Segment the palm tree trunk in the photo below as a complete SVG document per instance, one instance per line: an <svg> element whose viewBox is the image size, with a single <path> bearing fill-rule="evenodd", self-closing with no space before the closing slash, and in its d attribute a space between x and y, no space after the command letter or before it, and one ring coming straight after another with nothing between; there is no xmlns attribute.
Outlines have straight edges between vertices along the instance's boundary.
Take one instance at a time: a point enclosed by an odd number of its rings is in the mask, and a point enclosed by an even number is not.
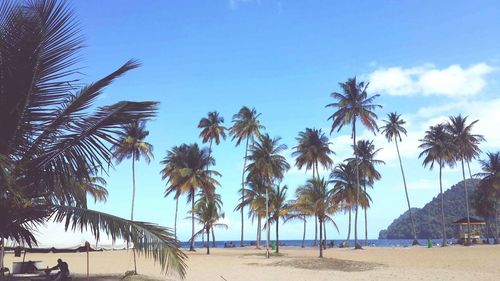
<svg viewBox="0 0 500 281"><path fill-rule="evenodd" d="M326 221L323 221L323 234L324 232L323 238L323 242L324 240L323 245L322 243L324 249L326 249L326 245L327 237L326 232L327 234L326 229Z"/></svg>
<svg viewBox="0 0 500 281"><path fill-rule="evenodd" d="M495 244L499 244L500 243L499 234L499 229L498 224L499 226L498 218L499 214L498 213L498 202L499 201L495 200L495 229L496 235L495 240Z"/></svg>
<svg viewBox="0 0 500 281"><path fill-rule="evenodd" d="M135 175L135 151L133 151L132 156L132 171L133 187L132 196L131 215L131 221L135 220L134 219L134 215L135 197L136 190ZM135 247L134 245L133 251L134 269L134 273L137 274L136 255L135 251Z"/></svg>
<svg viewBox="0 0 500 281"><path fill-rule="evenodd" d="M364 214L365 230L365 246L368 246L367 235L368 231L367 230L367 206L365 206L364 210ZM364 192L366 195L366 181L364 184L363 190L364 188Z"/></svg>
<svg viewBox="0 0 500 281"><path fill-rule="evenodd" d="M464 160L462 157L461 164L463 177L464 183L465 196L466 206L467 222L467 226L468 236L466 241L466 245L470 245L471 243L471 236L470 217L469 203L467 185L465 175Z"/></svg>
<svg viewBox="0 0 500 281"><path fill-rule="evenodd" d="M322 258L323 258L323 251L322 234L323 228L322 226L323 224L321 220L320 219L319 228L320 228L319 233L320 231L319 236L320 236L319 239L320 239L319 244L320 242L319 247L320 253L319 257Z"/></svg>
<svg viewBox="0 0 500 281"><path fill-rule="evenodd" d="M4 242L4 238L2 238L4 237L0 238L0 269L3 269L4 267L4 255L5 251Z"/></svg>
<svg viewBox="0 0 500 281"><path fill-rule="evenodd" d="M210 227L207 227L206 231L207 233L207 245L206 243L207 251L207 255L210 255L210 240L209 242L210 236Z"/></svg>
<svg viewBox="0 0 500 281"><path fill-rule="evenodd" d="M249 138L247 137L246 141L245 152L244 162L242 174L242 202L243 203L245 199L245 192L244 190L245 182L244 175L245 177L246 161L247 159ZM240 247L243 247L244 245L244 207L242 203L242 205L241 212L241 234Z"/></svg>
<svg viewBox="0 0 500 281"><path fill-rule="evenodd" d="M267 254L269 251L270 234L269 219L269 203L268 199L269 199L268 193L268 189L266 186L266 230L267 234L266 247Z"/></svg>
<svg viewBox="0 0 500 281"><path fill-rule="evenodd" d="M303 231L303 236L301 248L304 248L305 246L306 229L306 217L304 214L303 218L304 222Z"/></svg>
<svg viewBox="0 0 500 281"><path fill-rule="evenodd" d="M205 247L206 246L205 241L205 231L203 231L202 234L202 247Z"/></svg>
<svg viewBox="0 0 500 281"><path fill-rule="evenodd" d="M177 238L176 232L177 228L177 223L178 213L178 209L179 197L177 197L176 200L175 218L174 223L174 236L176 240Z"/></svg>
<svg viewBox="0 0 500 281"><path fill-rule="evenodd" d="M259 216L258 215L257 231L256 248L259 249L260 249L261 243L261 217Z"/></svg>
<svg viewBox="0 0 500 281"><path fill-rule="evenodd" d="M318 228L317 217L315 214L314 218L315 224L315 238L312 246L314 247L317 246Z"/></svg>
<svg viewBox="0 0 500 281"><path fill-rule="evenodd" d="M277 217L276 220L276 251L274 252L279 253L279 217Z"/></svg>
<svg viewBox="0 0 500 281"><path fill-rule="evenodd" d="M356 117L354 117L353 122L352 134L353 138L353 145L355 157L356 164L355 168L356 172L356 196L355 209L354 230L355 245L355 249L362 249L361 245L358 242L357 230L358 212L359 198L360 188L359 169L358 156L356 148Z"/></svg>
<svg viewBox="0 0 500 281"><path fill-rule="evenodd" d="M442 232L443 240L442 247L444 247L447 245L446 232L445 220L444 209L444 197L442 185L442 165L440 160L439 167L439 182L440 186L441 204L441 214L442 228Z"/></svg>
<svg viewBox="0 0 500 281"><path fill-rule="evenodd" d="M212 247L215 248L216 246L216 244L214 230L213 225L211 228L212 238Z"/></svg>
<svg viewBox="0 0 500 281"><path fill-rule="evenodd" d="M194 236L195 232L194 213L195 205L194 196L195 198L194 192L194 190L192 196L191 200L192 206L191 212L192 226L192 237L189 251L195 251L194 244L195 244L195 240Z"/></svg>
<svg viewBox="0 0 500 281"><path fill-rule="evenodd" d="M410 217L412 228L413 236L414 238L413 245L418 245L418 242L416 232L415 224L411 208L408 192L405 176L399 150L397 139L397 137L394 137L399 161L402 176L403 180L406 198Z"/></svg>
<svg viewBox="0 0 500 281"><path fill-rule="evenodd" d="M352 209L350 206L349 210L348 221L348 232L346 242L346 247L349 247L349 243L351 231L351 227L352 213Z"/></svg>
<svg viewBox="0 0 500 281"><path fill-rule="evenodd" d="M317 219L316 214L314 219L315 221L315 228L314 241L312 245L313 247L317 246L317 231L318 233ZM313 165L313 181L315 178L315 173L316 175L315 168L316 170L314 163Z"/></svg>

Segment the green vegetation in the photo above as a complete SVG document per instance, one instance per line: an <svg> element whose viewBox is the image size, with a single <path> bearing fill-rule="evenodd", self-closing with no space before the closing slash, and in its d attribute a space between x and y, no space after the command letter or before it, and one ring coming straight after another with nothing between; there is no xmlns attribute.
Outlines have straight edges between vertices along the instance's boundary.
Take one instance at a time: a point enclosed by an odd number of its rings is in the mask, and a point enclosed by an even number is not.
<svg viewBox="0 0 500 281"><path fill-rule="evenodd" d="M80 69L75 63L80 60L79 51L83 46L80 28L71 8L64 1L49 0L1 1L0 6L0 72L0 129L0 243L3 249L5 238L30 247L37 244L35 234L39 226L50 220L66 224L66 230L81 231L89 229L97 239L103 235L133 243L134 249L159 262L163 270L184 276L186 270L185 257L169 229L151 223L129 220L89 209L87 205L87 194L103 202L108 194L96 176L102 173L108 173L113 164L113 155L111 147L120 145L119 139L127 133L126 127L132 122L144 122L156 116L159 103L121 101L114 104L96 107L96 102L107 86L129 71L138 68L140 64L134 60L128 61L112 73L93 83L82 86Z"/></svg>
<svg viewBox="0 0 500 281"><path fill-rule="evenodd" d="M437 238L442 238L441 205L441 198L443 200L446 237L449 238L457 237L459 228L451 223L456 220L467 216L465 204L465 195L464 182L462 181L453 186L442 194L435 197L421 209L417 208L412 208L418 239ZM379 239L413 239L413 234L409 212L407 211L392 222L386 230L382 230L379 235ZM476 192L479 180L474 179L467 181L469 189L473 197ZM473 208L470 215L473 217L482 217Z"/></svg>

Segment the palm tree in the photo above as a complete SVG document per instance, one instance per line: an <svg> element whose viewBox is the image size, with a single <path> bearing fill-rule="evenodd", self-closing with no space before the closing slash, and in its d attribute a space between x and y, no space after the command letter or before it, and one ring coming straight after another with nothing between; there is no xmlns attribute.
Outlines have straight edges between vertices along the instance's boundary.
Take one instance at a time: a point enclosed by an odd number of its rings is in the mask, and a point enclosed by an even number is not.
<svg viewBox="0 0 500 281"><path fill-rule="evenodd" d="M209 156L211 156L212 148L213 141L215 140L215 144L218 145L220 144L220 139L226 140L226 132L227 128L221 125L224 123L224 118L220 116L217 111L208 112L208 116L201 119L197 127L203 129L200 133L199 137L202 138L202 142L205 143L209 142ZM212 228L212 234L213 240L212 238L213 247L215 247L215 234Z"/></svg>
<svg viewBox="0 0 500 281"><path fill-rule="evenodd" d="M310 202L310 206L316 217L318 217L319 223L319 248L320 252L319 257L323 259L323 229L324 223L327 218L329 214L335 213L338 209L338 205L334 201L332 197L332 193L328 189L328 182L324 180L324 177L319 179L311 179L307 180L306 184L298 188L297 192L302 199L307 202Z"/></svg>
<svg viewBox="0 0 500 281"><path fill-rule="evenodd" d="M299 136L296 138L298 145L293 148L294 150L292 156L296 157L295 166L300 169L305 166L306 171L312 169L313 173L313 178L319 178L319 164L328 169L333 165L333 161L330 157L330 155L335 154L329 147L330 143L328 139L320 129L312 128L306 128L305 131L299 132ZM315 218L315 239L313 245L316 246L317 242L317 218ZM305 217L302 221L306 222Z"/></svg>
<svg viewBox="0 0 500 281"><path fill-rule="evenodd" d="M343 93L333 92L330 96L337 101L326 106L336 108L338 109L327 119L332 121L331 133L335 130L340 131L344 125L352 124L352 131L351 136L353 139L353 147L356 147L356 122L358 118L364 126L370 131L374 132L379 130L376 123L377 116L373 111L377 108L381 108L382 106L374 103L375 98L380 95L374 95L368 98L367 88L369 84L365 84L364 82L357 82L356 77L348 79L345 83L338 83L342 89ZM360 249L362 248L357 239L357 228L358 206L360 188L359 181L359 169L357 164L356 167L356 180L357 184L356 193L355 216L354 232L355 240L355 248ZM357 163L358 154L354 150L354 155Z"/></svg>
<svg viewBox="0 0 500 281"><path fill-rule="evenodd" d="M356 147L358 158L358 166L363 178L363 192L367 194L366 187L367 183L368 184L373 187L374 181L382 179L380 173L376 170L375 165L378 164L385 164L385 162L381 160L374 159L376 155L381 149L375 150L375 146L373 145L373 141L363 140L359 140ZM365 206L364 210L365 224L365 246L369 245L368 244L367 233L367 209ZM354 163L355 159L352 158L347 160Z"/></svg>
<svg viewBox="0 0 500 281"><path fill-rule="evenodd" d="M348 228L348 232L346 240L344 244L347 248L349 242L351 230L351 213L356 202L356 192L357 194L356 181L355 166L353 162L346 161L337 165L330 174L329 183L333 184L334 186L332 190L332 197L341 210L347 211L349 215ZM365 208L369 206L370 198L366 192L362 192L359 197L359 204ZM364 186L364 177L361 182Z"/></svg>
<svg viewBox="0 0 500 281"><path fill-rule="evenodd" d="M446 124L439 124L431 127L425 134L425 137L419 141L421 141L419 148L423 149L418 158L424 157L423 162L424 167L430 166L431 171L436 163L439 167L439 179L441 202L441 216L443 237L443 241L442 245L443 247L447 245L446 230L444 210L444 198L442 184L442 169L446 164L453 165L453 160L455 148L452 142L452 137L446 130Z"/></svg>
<svg viewBox="0 0 500 281"><path fill-rule="evenodd" d="M215 140L215 144L219 146L221 138L224 140L226 139L226 132L227 128L221 125L224 123L224 118L219 116L218 111L208 112L208 116L201 119L197 127L203 130L200 133L199 137L202 138L202 142L205 143L209 142L209 154L211 154L213 141Z"/></svg>
<svg viewBox="0 0 500 281"><path fill-rule="evenodd" d="M400 118L400 115L395 112L387 114L388 120L382 120L386 124L381 127L382 131L389 143L394 140L397 152L403 181L408 209L410 217L412 229L413 237L414 239L412 245L419 245L417 238L415 224L410 203L406 181L401 158L398 145L398 138L401 143L402 139L401 134L407 135L407 131L404 127L406 121Z"/></svg>
<svg viewBox="0 0 500 281"><path fill-rule="evenodd" d="M133 186L132 193L131 220L134 221L134 211L136 187L135 178L135 161L139 161L141 157L149 164L152 158L154 158L152 153L153 149L152 145L143 140L150 134L145 128L145 122L139 122L135 120L130 123L123 126L123 133L121 133L117 144L112 147L113 155L115 157L117 164L121 163L124 159L128 159L132 158L132 180ZM134 264L134 272L137 273L136 259L135 250L133 250Z"/></svg>
<svg viewBox="0 0 500 281"><path fill-rule="evenodd" d="M250 163L247 167L248 175L249 178L256 177L260 177L265 187L266 197L266 218L268 218L268 191L273 185L275 181L279 181L283 179L285 173L290 167L286 159L282 154L287 148L287 146L279 143L282 138L272 138L267 134L260 136L258 141L253 143L249 150L249 154L247 157ZM269 245L269 227L267 227L267 238L266 249Z"/></svg>
<svg viewBox="0 0 500 281"><path fill-rule="evenodd" d="M9 1L0 3L0 27L2 31L0 53L0 183L2 187L0 191L0 240L10 240L31 247L37 243L34 235L39 227L49 221L64 222L67 230L80 231L88 228L98 240L101 234L133 243L136 250L160 263L164 271L174 271L184 276L186 267L184 255L169 229L148 223L129 220L89 209L77 186L87 191L95 172L106 172L113 163L112 146L118 144L117 140L123 133L123 126L133 120L148 120L157 114L157 102L135 102L123 101L110 105L96 106L95 102L103 92L105 88L125 73L140 66L136 61L129 61L106 77L84 87L76 87L81 76L76 65L83 42L78 32L80 28L70 7L64 2L52 0L34 0L20 3ZM70 183L82 183L76 186Z"/></svg>
<svg viewBox="0 0 500 281"><path fill-rule="evenodd" d="M287 192L288 188L285 184L282 189L278 183L275 188L271 189L269 196L269 203L270 215L268 223L269 224L275 223L276 231L276 253L279 253L279 219L287 217L291 209L291 207L286 200Z"/></svg>
<svg viewBox="0 0 500 281"><path fill-rule="evenodd" d="M194 210L192 212L194 213L195 219L198 223L202 225L202 229L196 233L190 240L194 241L195 236L205 233L207 234L207 241L206 245L207 249L207 255L211 254L210 253L210 231L214 229L214 227L222 227L227 229L227 225L219 222L219 221L225 217L225 215L222 211L222 203L221 198L219 194L213 193L206 196L202 191L200 195L199 193L199 198L196 202Z"/></svg>
<svg viewBox="0 0 500 281"><path fill-rule="evenodd" d="M487 159L481 160L480 161L482 168L482 172L475 175L481 178L476 193L478 194L477 199L476 210L485 217L494 218L495 224L495 242L496 244L500 243L499 236L498 219L500 196L500 152L491 153L487 153Z"/></svg>
<svg viewBox="0 0 500 281"><path fill-rule="evenodd" d="M245 199L243 200L236 206L235 211L240 211L243 207L248 207L248 216L253 222L255 218L257 221L256 248L260 250L261 240L261 224L262 218L266 217L266 209L265 188L264 180L258 174L248 178L246 183L249 188L245 189ZM240 193L243 194L243 192Z"/></svg>
<svg viewBox="0 0 500 281"><path fill-rule="evenodd" d="M464 185L466 206L468 235L467 236L466 245L471 245L471 237L470 218L469 199L466 179L465 174L464 161L468 165L471 160L476 158L480 153L481 151L478 146L481 141L485 141L483 135L476 135L472 134L472 128L479 120L474 120L471 124L467 125L467 117L457 116L451 116L446 128L449 134L453 137L453 141L455 148L455 156L456 160L461 162L462 173L463 177ZM469 168L469 174L470 172L470 166Z"/></svg>
<svg viewBox="0 0 500 281"><path fill-rule="evenodd" d="M166 189L179 189L179 194L187 193L187 198L191 203L192 237L195 237L195 219L193 210L195 209L195 199L197 191L201 190L204 194L208 196L213 193L216 187L220 185L214 176L220 176L220 173L214 170L205 169L207 166L215 164L215 160L209 156L209 152L207 148L200 149L196 143L192 144L183 144L179 147L175 147L170 151L168 151L166 156L161 163L165 165L164 169L161 172L164 178L168 178L168 183L170 186ZM190 247L190 251L194 251L194 239L191 239Z"/></svg>
<svg viewBox="0 0 500 281"><path fill-rule="evenodd" d="M123 133L120 133L120 137L117 144L112 147L113 154L118 164L127 159L132 159L132 180L133 184L131 214L131 220L134 220L134 208L136 187L135 180L135 161L139 161L142 157L148 164L154 158L153 153L153 146L143 140L150 134L145 128L145 122L140 122L135 120L130 123L123 126Z"/></svg>
<svg viewBox="0 0 500 281"><path fill-rule="evenodd" d="M252 144L254 141L254 137L257 136L257 137L261 136L260 131L266 128L261 124L259 118L260 114L254 109L256 108L250 109L244 105L237 114L233 115L233 120L232 118L233 126L229 130L232 136L232 140L236 140L236 146L239 146L242 141L246 140L245 148L245 152L244 163L242 173L241 189L242 195L242 203L245 198L244 190L245 192L245 172L247 169L246 163L247 159L249 145L249 141L252 140ZM241 211L241 237L240 246L243 247L244 235L244 210L242 206Z"/></svg>

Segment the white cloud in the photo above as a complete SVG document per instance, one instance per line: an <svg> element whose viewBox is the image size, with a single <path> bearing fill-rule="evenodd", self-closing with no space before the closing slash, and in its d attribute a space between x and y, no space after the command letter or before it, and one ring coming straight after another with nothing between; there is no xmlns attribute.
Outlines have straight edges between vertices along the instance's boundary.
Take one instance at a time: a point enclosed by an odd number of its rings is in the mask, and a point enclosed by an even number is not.
<svg viewBox="0 0 500 281"><path fill-rule="evenodd" d="M446 68L440 69L431 64L426 64L421 66L409 68L396 67L384 68L380 68L369 74L370 87L372 92L382 92L396 96L425 95L442 95L452 97L457 97L472 96L481 92L485 87L487 83L486 76L497 69L485 63L479 63L467 67L463 67L457 64L452 65Z"/></svg>

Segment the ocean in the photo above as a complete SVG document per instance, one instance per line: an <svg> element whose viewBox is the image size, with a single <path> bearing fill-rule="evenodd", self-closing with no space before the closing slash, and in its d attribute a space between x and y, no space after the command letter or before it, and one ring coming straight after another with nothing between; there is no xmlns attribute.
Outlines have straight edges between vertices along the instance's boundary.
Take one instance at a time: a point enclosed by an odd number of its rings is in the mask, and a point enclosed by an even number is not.
<svg viewBox="0 0 500 281"><path fill-rule="evenodd" d="M413 239L368 239L368 247L407 247L412 245ZM302 243L302 240L280 240L280 245L297 247L301 247ZM216 248L222 248L226 245L230 244L234 245L238 247L240 244L240 240L226 241L216 241ZM311 247L314 241L315 240L305 240L305 247ZM254 240L250 241L244 241L244 246L250 246L254 245L255 241ZM442 239L432 239L434 245L439 245L442 243ZM189 242L181 242L181 248L189 248L190 244ZM419 243L424 246L427 246L427 239L418 239ZM201 241L195 241L195 248L202 248L203 246ZM336 247L345 240L334 240L335 246ZM354 240L350 240L349 245L352 247L354 244ZM455 242L455 239L449 239L447 243L451 243ZM359 243L364 246L364 240L358 240ZM332 240L327 240L327 246L331 243ZM265 246L266 240L262 241L262 246ZM210 246L212 246L212 242L210 242ZM271 244L274 242L271 240Z"/></svg>

